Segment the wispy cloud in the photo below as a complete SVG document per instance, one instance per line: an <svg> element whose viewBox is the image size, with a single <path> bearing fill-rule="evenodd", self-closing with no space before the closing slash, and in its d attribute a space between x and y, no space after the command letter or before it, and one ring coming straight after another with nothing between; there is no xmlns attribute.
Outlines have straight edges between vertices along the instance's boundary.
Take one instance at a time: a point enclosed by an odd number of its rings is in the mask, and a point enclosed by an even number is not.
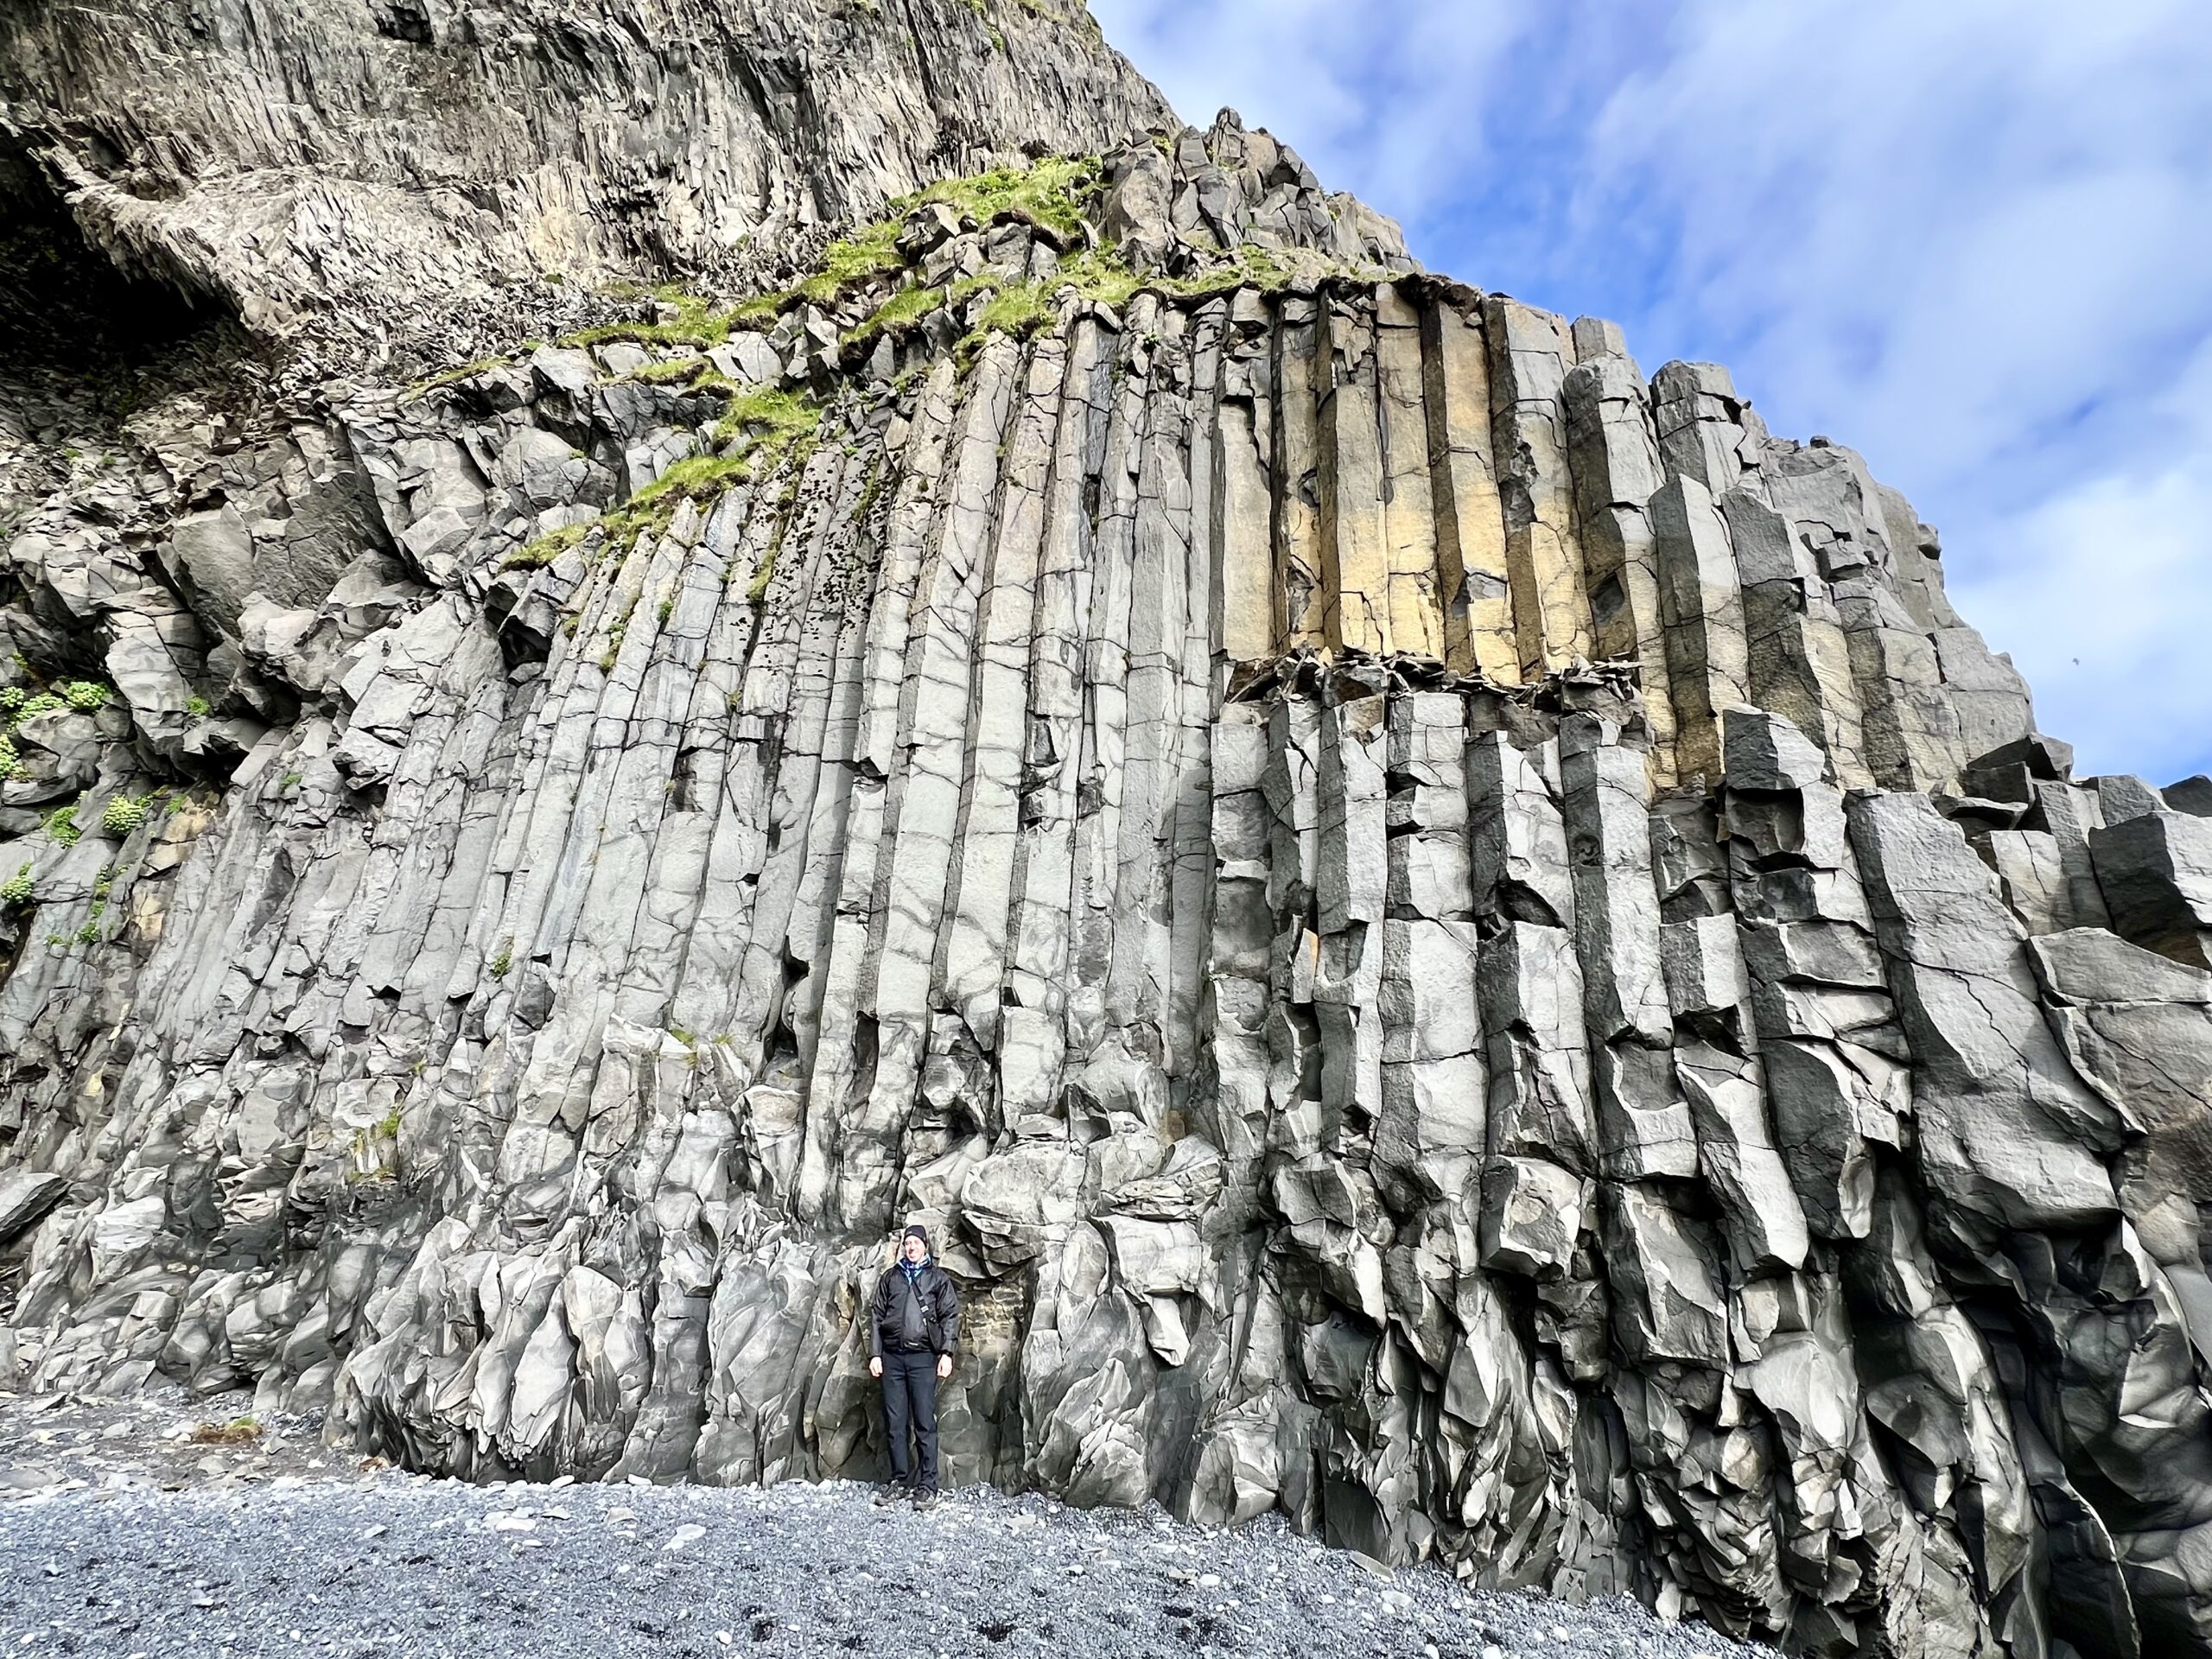
<svg viewBox="0 0 2212 1659"><path fill-rule="evenodd" d="M1945 531L1952 582L1967 612L2036 682L2043 725L2078 742L2085 767L2163 774L2212 765L2212 385L2201 365L2212 335L2212 34L2196 0L2136 0L2098 8L2049 0L1884 0L1777 6L1765 0L1688 0L1670 9L1599 0L1094 0L1093 10L1191 119L1227 102L1297 145L1325 177L1401 218L1427 264L1560 309L1618 317L1649 366L1674 355L1726 361L1779 431L1826 432L1855 446Z"/></svg>
<svg viewBox="0 0 2212 1659"><path fill-rule="evenodd" d="M1541 42L1560 36L1546 8L1532 3L1454 5L1433 0L1096 0L1091 8L1109 35L1163 90L1185 119L1204 125L1219 107L1235 107L1250 124L1267 126L1296 147L1332 187L1355 188L1378 208L1402 217L1451 207L1467 181L1491 167L1494 133L1468 101L1469 91L1506 82Z"/></svg>
<svg viewBox="0 0 2212 1659"><path fill-rule="evenodd" d="M2084 770L2132 770L2161 782L2212 769L2212 343L2206 344L2168 389L2146 401L2145 423L2164 423L2167 439L2104 469L2077 477L2016 512L1994 513L1976 525L1981 556L1950 580L1955 602L1991 639L2008 645L2035 689L2040 724L2077 742Z"/></svg>

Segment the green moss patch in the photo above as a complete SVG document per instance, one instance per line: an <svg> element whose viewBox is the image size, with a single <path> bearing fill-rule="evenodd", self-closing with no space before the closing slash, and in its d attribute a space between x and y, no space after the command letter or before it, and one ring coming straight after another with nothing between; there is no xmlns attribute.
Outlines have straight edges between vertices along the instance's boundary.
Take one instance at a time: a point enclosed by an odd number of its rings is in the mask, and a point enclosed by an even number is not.
<svg viewBox="0 0 2212 1659"><path fill-rule="evenodd" d="M1050 232L1065 247L1086 237L1086 209L1102 185L1101 164L1096 156L1046 158L1026 168L1002 168L969 177L943 181L895 205L903 215L918 204L944 203L986 226L1003 218L1016 218Z"/></svg>
<svg viewBox="0 0 2212 1659"><path fill-rule="evenodd" d="M730 446L722 452L688 457L677 461L619 506L589 522L552 531L505 556L502 569L531 568L548 564L592 534L602 535L607 545L632 543L640 533L664 533L684 499L706 505L786 455L809 448L818 435L823 409L810 397L768 387L734 397L715 429L716 438Z"/></svg>

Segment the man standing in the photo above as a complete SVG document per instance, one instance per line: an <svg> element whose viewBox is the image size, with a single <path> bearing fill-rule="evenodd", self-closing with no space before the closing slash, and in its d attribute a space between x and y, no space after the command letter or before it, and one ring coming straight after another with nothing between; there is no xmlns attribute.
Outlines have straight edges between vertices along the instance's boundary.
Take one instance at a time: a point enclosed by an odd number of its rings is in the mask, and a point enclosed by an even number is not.
<svg viewBox="0 0 2212 1659"><path fill-rule="evenodd" d="M882 1274L872 1299L869 1325L871 1341L870 1374L881 1379L894 1489L878 1502L893 1501L896 1491L911 1492L916 1509L929 1509L938 1498L937 1381L950 1375L958 1336L958 1301L950 1277L933 1261L925 1229L918 1223L905 1229L899 1260ZM910 1466L907 1436L910 1420L918 1442L918 1456Z"/></svg>

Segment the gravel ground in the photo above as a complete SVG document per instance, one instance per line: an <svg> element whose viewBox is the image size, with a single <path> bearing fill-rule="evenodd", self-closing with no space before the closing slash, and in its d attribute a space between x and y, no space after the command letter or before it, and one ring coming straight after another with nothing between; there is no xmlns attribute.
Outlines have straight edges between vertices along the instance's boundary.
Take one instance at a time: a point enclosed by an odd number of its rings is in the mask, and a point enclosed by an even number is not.
<svg viewBox="0 0 2212 1659"><path fill-rule="evenodd" d="M849 1483L743 1490L639 1485L476 1486L354 1466L315 1444L309 1425L266 1427L260 1445L210 1450L190 1443L195 1412L51 1402L0 1404L0 1459L17 1454L29 1420L49 1465L0 1464L13 1492L0 1507L0 1651L146 1659L324 1654L385 1659L543 1659L569 1655L703 1659L736 1651L813 1656L1327 1656L1329 1659L1772 1659L1693 1624L1668 1627L1624 1599L1572 1607L1531 1595L1468 1593L1433 1567L1389 1572L1295 1535L1274 1519L1227 1533L1179 1526L1155 1510L1078 1513L1046 1498L966 1489L927 1514L872 1505L873 1489Z"/></svg>

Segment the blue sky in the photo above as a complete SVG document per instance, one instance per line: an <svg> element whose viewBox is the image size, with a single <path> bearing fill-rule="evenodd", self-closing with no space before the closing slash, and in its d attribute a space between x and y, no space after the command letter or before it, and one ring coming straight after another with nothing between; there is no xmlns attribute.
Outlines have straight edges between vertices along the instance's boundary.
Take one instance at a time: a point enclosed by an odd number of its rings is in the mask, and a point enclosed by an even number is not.
<svg viewBox="0 0 2212 1659"><path fill-rule="evenodd" d="M1948 582L1960 609L2028 674L2042 729L2076 744L2080 772L2137 772L2160 784L2212 767L2212 10L2195 0L1104 0L1090 1L1107 33L1195 124L1226 104L1294 146L1328 182L1398 218L1425 265L1557 310L1618 320L1647 373L1672 357L1722 361L1780 435L1825 434L1857 448L1943 533Z"/></svg>

